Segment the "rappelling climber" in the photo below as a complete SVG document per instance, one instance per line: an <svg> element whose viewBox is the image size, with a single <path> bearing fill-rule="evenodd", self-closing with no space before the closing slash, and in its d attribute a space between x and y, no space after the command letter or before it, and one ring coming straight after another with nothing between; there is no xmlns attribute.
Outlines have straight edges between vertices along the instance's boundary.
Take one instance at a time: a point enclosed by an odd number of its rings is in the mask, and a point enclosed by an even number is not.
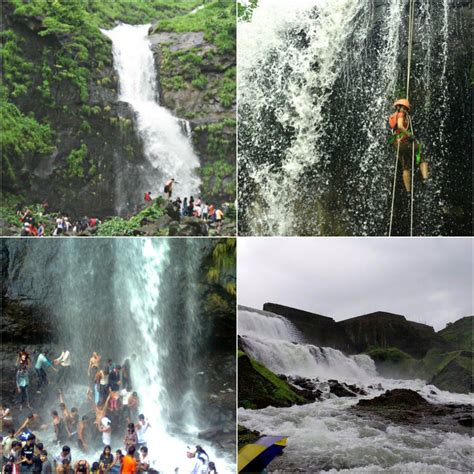
<svg viewBox="0 0 474 474"><path fill-rule="evenodd" d="M151 195L151 191L147 191L149 192L145 192L144 197L144 201L146 202L150 202L152 200Z"/></svg>
<svg viewBox="0 0 474 474"><path fill-rule="evenodd" d="M168 199L171 199L172 194L172 190L173 186L176 182L174 178L172 178L165 183L164 192L165 195L168 195Z"/></svg>
<svg viewBox="0 0 474 474"><path fill-rule="evenodd" d="M410 116L409 114L411 106L408 100L402 98L395 101L394 106L396 110L389 118L389 124L393 134L389 141L398 150L402 165L403 171L403 182L407 193L411 193L411 166L413 147L414 145L416 163L419 164L423 182L426 182L428 175L428 163L421 155L421 145L416 139L413 132Z"/></svg>

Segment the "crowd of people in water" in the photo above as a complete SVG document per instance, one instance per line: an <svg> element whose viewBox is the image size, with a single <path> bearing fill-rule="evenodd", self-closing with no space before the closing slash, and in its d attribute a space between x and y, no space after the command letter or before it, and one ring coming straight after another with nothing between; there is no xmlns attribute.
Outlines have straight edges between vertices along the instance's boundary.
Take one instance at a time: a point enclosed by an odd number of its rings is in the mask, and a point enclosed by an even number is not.
<svg viewBox="0 0 474 474"><path fill-rule="evenodd" d="M118 365L109 358L105 363L96 351L90 358L87 370L88 387L83 402L82 415L78 408L69 406L65 399L63 390L77 375L71 366L71 353L66 349L54 359L46 349L36 355L35 359L24 349L19 352L16 362L16 390L18 394L18 405L8 407L0 403L0 420L2 473L53 473L62 474L83 473L100 474L109 472L127 474L143 472L156 473L148 447L151 425L145 415L140 412L140 399L133 387L131 369L136 361L135 353ZM193 448L187 447L175 473L204 474L217 474L216 467L202 447L198 445ZM31 406L43 400L57 400L48 415L49 423L45 418L45 414ZM31 385L35 384L37 400L32 404ZM35 375L34 384L30 378L33 368ZM50 382L50 370L54 375L54 382ZM29 411L22 422L24 409ZM46 440L52 438L48 445Z"/></svg>
<svg viewBox="0 0 474 474"><path fill-rule="evenodd" d="M210 227L214 227L220 234L225 215L230 207L230 203L223 203L220 208L214 204L208 204L199 197L196 199L192 196L182 199L178 197L173 201L172 196L173 190L173 186L176 182L173 178L166 182L164 189L164 198L172 202L179 210L180 217L194 217L200 219ZM75 221L63 213L59 213L56 217L52 236L73 235L82 234L86 232L93 234L102 223L99 218L85 216ZM41 217L39 220L29 208L18 208L16 213L22 224L21 236L36 237L41 237L46 236L45 214L41 213ZM144 192L144 201L146 205L150 205L154 199L151 191ZM45 213L49 204L45 201L42 205Z"/></svg>

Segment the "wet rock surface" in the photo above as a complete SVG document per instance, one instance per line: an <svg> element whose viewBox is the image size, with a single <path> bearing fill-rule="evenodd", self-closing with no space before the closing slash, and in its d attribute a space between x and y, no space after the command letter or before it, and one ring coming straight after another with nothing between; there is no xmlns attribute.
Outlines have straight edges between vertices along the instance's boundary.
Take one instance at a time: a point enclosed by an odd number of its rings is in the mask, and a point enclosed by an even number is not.
<svg viewBox="0 0 474 474"><path fill-rule="evenodd" d="M472 406L459 404L433 404L429 402L416 392L408 389L396 389L387 391L383 394L373 399L364 399L359 401L357 405L350 409L354 411L360 416L375 416L397 424L407 424L423 428L437 429L442 431L460 433L468 433L472 435Z"/></svg>
<svg viewBox="0 0 474 474"><path fill-rule="evenodd" d="M350 385L345 383L341 383L336 380L328 380L329 388L331 393L339 397L355 397L359 395L367 395L367 392L361 388L360 388L355 385Z"/></svg>

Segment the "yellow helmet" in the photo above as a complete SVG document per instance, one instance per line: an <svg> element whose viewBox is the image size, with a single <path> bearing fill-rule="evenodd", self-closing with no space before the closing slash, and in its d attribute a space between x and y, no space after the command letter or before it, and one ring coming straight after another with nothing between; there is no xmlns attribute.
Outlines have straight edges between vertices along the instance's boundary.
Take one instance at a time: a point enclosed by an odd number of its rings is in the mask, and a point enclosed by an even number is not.
<svg viewBox="0 0 474 474"><path fill-rule="evenodd" d="M403 106L409 110L410 110L411 106L408 100L406 99L397 99L394 104L394 107L398 107L396 106L401 105Z"/></svg>

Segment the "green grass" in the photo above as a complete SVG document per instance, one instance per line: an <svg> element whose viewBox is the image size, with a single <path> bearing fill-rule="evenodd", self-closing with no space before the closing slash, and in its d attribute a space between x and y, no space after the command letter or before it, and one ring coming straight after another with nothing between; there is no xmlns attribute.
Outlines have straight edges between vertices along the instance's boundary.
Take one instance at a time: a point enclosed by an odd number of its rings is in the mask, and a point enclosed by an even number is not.
<svg viewBox="0 0 474 474"><path fill-rule="evenodd" d="M207 41L215 45L221 54L232 53L235 51L235 37L236 19L235 17L236 9L234 0L211 0L206 3L204 7L195 13L179 16L158 22L155 31L195 32L200 31L204 32L204 36Z"/></svg>
<svg viewBox="0 0 474 474"><path fill-rule="evenodd" d="M290 404L305 403L305 399L293 392L288 384L271 371L254 359L249 358L253 369L274 387L273 393L271 395L273 399L284 403L289 402ZM251 403L247 403L247 408L252 408ZM245 406L245 401L242 401L242 406Z"/></svg>
<svg viewBox="0 0 474 474"><path fill-rule="evenodd" d="M455 349L472 351L474 346L474 316L470 316L461 319L453 323L450 323L442 330L438 334L446 340Z"/></svg>

